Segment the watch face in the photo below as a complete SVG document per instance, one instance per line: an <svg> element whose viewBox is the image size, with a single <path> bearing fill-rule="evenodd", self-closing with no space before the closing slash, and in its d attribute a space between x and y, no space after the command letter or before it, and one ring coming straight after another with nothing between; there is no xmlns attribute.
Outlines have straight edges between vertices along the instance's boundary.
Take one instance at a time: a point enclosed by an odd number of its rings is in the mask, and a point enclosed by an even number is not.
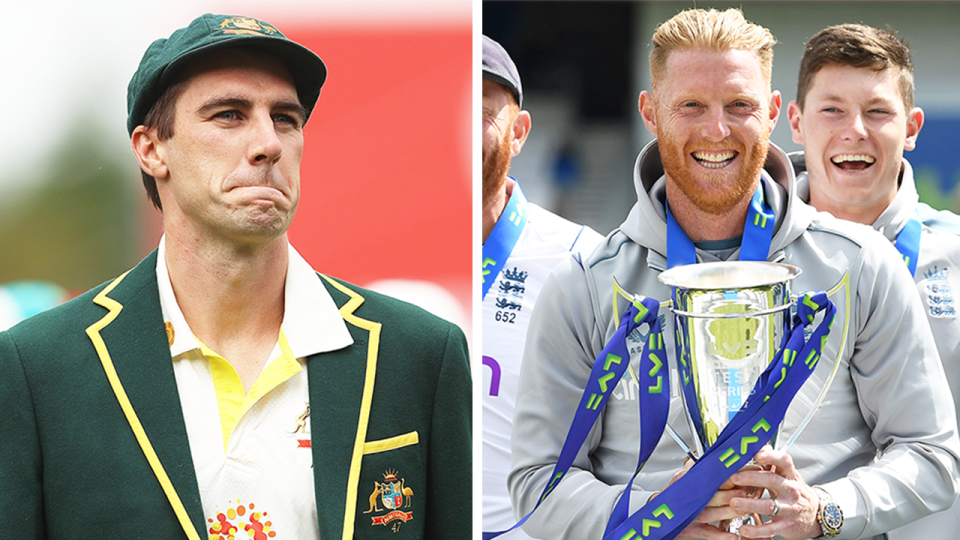
<svg viewBox="0 0 960 540"><path fill-rule="evenodd" d="M832 503L825 506L823 510L823 516L825 524L832 530L839 530L842 525L843 521L842 513L837 505Z"/></svg>

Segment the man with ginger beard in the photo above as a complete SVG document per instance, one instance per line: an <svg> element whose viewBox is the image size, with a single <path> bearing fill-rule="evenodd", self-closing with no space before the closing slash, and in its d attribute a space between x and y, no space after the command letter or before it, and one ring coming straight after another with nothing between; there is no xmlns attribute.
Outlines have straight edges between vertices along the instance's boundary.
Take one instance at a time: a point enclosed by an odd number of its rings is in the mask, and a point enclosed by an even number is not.
<svg viewBox="0 0 960 540"><path fill-rule="evenodd" d="M647 128L658 138L641 151L633 171L638 200L624 221L587 259L559 264L545 285L531 320L521 372L512 439L513 469L509 478L511 496L520 515L533 511L523 530L537 538L696 538L735 540L739 536L725 527L730 519L752 514L762 521L739 526L741 538L879 538L886 531L947 507L955 498L960 448L953 409L931 332L909 275L891 244L873 230L816 211L796 197L795 176L785 153L767 141L781 109L780 92L770 90L774 39L768 30L745 20L740 10L683 10L656 30L650 59L652 90L642 92L637 106ZM753 443L759 439L745 436L736 447L741 464L753 458L762 470L715 466L715 457L684 465L686 454L671 438L658 435L641 440L641 428L650 418L637 397L656 390L644 384L647 324L622 337L630 359L620 379L600 379L600 422L572 427L575 412L596 407L584 389L623 358L602 353L620 325L628 324L631 302L615 302L621 291L664 302L671 299L671 288L657 280L661 272L680 265L737 260L783 262L803 270L791 283L794 292L824 291L836 307L831 332L818 344L823 352L789 368L806 365L810 376L786 406L781 427L784 440L795 434L825 386L824 403L786 452ZM660 307L663 345L649 348L666 359L668 422L689 445L693 440L683 412L672 316ZM567 434L583 431L582 446L574 444L570 467L558 466ZM652 444L651 453L635 478L641 444ZM906 504L918 491L937 493L919 504ZM676 513L691 498L699 502Z"/></svg>
<svg viewBox="0 0 960 540"><path fill-rule="evenodd" d="M953 292L960 289L960 237L925 217L934 214L927 205L919 202L911 165L902 155L916 146L924 118L923 111L914 105L913 66L907 46L892 32L858 24L845 24L827 28L810 38L801 61L797 99L787 109L794 142L804 145L804 151L790 154L798 177L798 195L814 206L835 216L874 227L895 245L913 275L942 360L946 378L953 391L955 409L960 412L960 321L957 317ZM955 538L960 519L960 506L956 502L951 508L889 533L891 539L924 538L930 540ZM922 506L926 498L940 495L920 490L908 503ZM956 214L942 212L955 220Z"/></svg>
<svg viewBox="0 0 960 540"><path fill-rule="evenodd" d="M483 35L483 96L482 101L483 133L483 357L484 373L483 398L483 530L499 530L509 528L515 521L506 485L506 476L510 469L510 434L517 384L527 325L536 299L549 272L562 260L590 250L603 238L589 227L572 223L526 200L517 181L508 176L511 158L519 153L531 129L531 118L528 112L520 109L523 97L519 73L507 52L495 40ZM523 532L514 532L510 538L524 538Z"/></svg>

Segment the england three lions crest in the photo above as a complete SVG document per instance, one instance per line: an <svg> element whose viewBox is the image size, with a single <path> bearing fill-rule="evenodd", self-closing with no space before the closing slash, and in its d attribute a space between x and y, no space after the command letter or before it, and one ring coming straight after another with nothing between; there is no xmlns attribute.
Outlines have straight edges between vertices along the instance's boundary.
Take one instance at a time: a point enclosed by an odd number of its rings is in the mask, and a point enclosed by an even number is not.
<svg viewBox="0 0 960 540"><path fill-rule="evenodd" d="M924 280L922 281L926 294L926 302L929 316L935 318L956 318L956 311L949 267L939 268L935 266L923 273Z"/></svg>
<svg viewBox="0 0 960 540"><path fill-rule="evenodd" d="M379 525L390 526L394 532L398 531L401 524L413 519L412 511L406 512L401 509L412 507L413 489L405 485L405 481L402 477L398 477L397 471L387 470L383 476L383 482L375 481L373 490L369 496L369 509L362 513L368 514L372 513L372 525Z"/></svg>

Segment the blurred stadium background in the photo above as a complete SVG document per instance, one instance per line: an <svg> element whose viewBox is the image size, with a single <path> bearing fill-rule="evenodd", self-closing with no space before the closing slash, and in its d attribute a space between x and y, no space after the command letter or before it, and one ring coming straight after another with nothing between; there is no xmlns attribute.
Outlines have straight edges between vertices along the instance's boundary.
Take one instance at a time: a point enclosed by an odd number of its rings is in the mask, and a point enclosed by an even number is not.
<svg viewBox="0 0 960 540"><path fill-rule="evenodd" d="M53 303L120 275L158 245L161 216L147 203L125 129L127 84L148 44L206 12L248 15L265 20L318 53L328 66L329 77L305 134L301 204L290 234L293 244L318 270L366 286L370 285L420 304L461 325L470 336L472 249L472 85L472 9L470 0L247 1L171 0L161 5L117 0L77 3L62 1L13 4L5 14L10 25L0 36L7 76L1 92L4 122L0 129L4 151L0 159L0 311L13 305L27 314L44 302ZM17 315L0 312L0 329Z"/></svg>
<svg viewBox="0 0 960 540"><path fill-rule="evenodd" d="M741 7L747 19L770 29L776 38L772 87L782 92L784 107L771 140L788 152L802 149L791 140L785 105L795 98L800 58L807 39L829 25L853 22L891 28L907 41L914 59L916 83L915 101L927 114L916 149L905 155L916 171L921 199L937 209L960 210L960 162L955 157L955 141L960 129L960 34L955 26L960 19L960 2L885 2L749 1L736 2L516 1L483 1L482 6L482 31L502 44L512 56L519 69L524 88L525 109L531 112L534 127L520 156L514 159L512 173L522 184L529 199L606 234L622 222L636 198L632 182L632 167L639 150L651 139L636 109L639 92L650 87L648 61L651 37L657 25L684 9Z"/></svg>

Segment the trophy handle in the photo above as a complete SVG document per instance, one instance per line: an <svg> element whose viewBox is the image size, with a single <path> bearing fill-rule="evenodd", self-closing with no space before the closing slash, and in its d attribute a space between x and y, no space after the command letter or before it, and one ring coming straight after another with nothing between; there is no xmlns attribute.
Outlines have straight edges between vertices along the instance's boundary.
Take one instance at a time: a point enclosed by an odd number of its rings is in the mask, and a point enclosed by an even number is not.
<svg viewBox="0 0 960 540"><path fill-rule="evenodd" d="M781 449L785 451L791 446L806 427L817 411L822 403L834 380L840 363L839 359L842 358L846 342L849 326L849 313L850 301L849 278L849 271L846 271L840 281L831 289L827 293L828 297L832 296L843 288L845 308L844 313L843 330L840 345L831 371L824 385L810 410L801 422L796 430L783 446ZM795 303L800 295L791 298Z"/></svg>

